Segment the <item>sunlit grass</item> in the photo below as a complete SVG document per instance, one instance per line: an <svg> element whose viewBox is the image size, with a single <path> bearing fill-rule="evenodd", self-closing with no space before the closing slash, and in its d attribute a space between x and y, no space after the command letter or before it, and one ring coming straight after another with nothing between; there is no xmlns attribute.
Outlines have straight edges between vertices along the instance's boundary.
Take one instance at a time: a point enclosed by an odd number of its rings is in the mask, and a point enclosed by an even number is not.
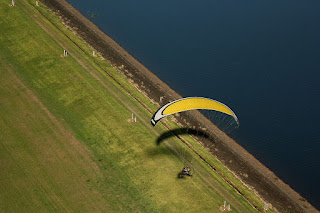
<svg viewBox="0 0 320 213"><path fill-rule="evenodd" d="M0 167L5 164L8 169L0 173L0 211L17 211L22 209L27 212L37 210L42 211L79 211L92 208L98 211L113 211L176 212L182 209L190 211L218 211L224 200L232 204L232 212L255 212L248 202L179 141L173 137L167 139L165 143L156 144L158 137L167 131L163 126L150 127L150 114L95 64L89 54L92 50L44 7L39 8L84 49L85 53L80 50L46 20L27 2L27 1L18 2L16 7L10 7L1 1L0 14L0 55L1 63L7 65L1 67L1 100L11 107L1 108L1 124ZM156 106L142 94L105 61L95 58L98 64L108 71L128 90L151 109L155 110ZM194 160L195 174L193 179L177 179L177 175L185 161L178 152L190 155ZM218 163L210 154L190 137L185 137L191 144L214 164ZM127 122L133 112L137 117L138 123ZM61 57L64 48L68 49L69 57ZM31 99L29 90L40 102ZM219 164L221 171L227 171L223 166ZM177 127L173 122L169 121L169 125ZM17 77L10 75L10 70ZM26 90L17 79L20 79Z"/></svg>

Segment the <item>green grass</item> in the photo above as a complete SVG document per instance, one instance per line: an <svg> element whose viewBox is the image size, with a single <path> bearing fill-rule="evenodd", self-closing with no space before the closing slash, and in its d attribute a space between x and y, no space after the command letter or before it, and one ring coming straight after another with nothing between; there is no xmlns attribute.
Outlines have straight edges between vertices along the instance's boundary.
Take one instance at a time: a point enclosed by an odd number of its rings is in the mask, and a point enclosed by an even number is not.
<svg viewBox="0 0 320 213"><path fill-rule="evenodd" d="M68 211L119 212L176 212L182 209L189 211L208 212L218 212L225 199L230 204L233 212L256 212L245 199L241 196L220 177L201 161L176 138L170 138L159 146L155 145L157 138L167 130L160 125L153 129L150 124L150 114L109 77L93 62L93 58L80 50L45 19L26 1L18 1L16 7L9 7L7 2L0 1L0 118L0 212ZM105 61L96 57L96 62L107 70L128 90L151 109L155 110L156 106L140 93ZM177 175L184 163L179 153L187 154L192 157L195 170L194 178L177 179ZM93 51L44 7L38 8L82 47L89 55ZM219 163L191 138L187 138L192 145L215 164ZM137 117L138 123L127 122L133 111ZM262 203L250 190L245 188L254 201ZM63 49L67 49L70 57L62 58ZM220 165L221 170L228 171ZM230 172L230 178L234 178Z"/></svg>

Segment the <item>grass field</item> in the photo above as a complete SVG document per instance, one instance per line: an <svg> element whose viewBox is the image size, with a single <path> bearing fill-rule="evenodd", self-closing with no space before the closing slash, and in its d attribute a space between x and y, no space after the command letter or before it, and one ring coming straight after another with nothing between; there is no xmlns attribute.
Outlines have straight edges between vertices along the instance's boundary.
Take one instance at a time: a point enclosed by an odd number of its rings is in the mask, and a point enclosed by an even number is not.
<svg viewBox="0 0 320 213"><path fill-rule="evenodd" d="M150 123L151 115L131 96L93 62L93 58L84 53L51 24L27 1L16 1L16 7L10 7L8 1L0 0L0 158L0 212L118 212L177 212L181 210L189 212L220 212L219 207L226 201L231 204L232 212L258 212L249 203L218 175L186 148L178 139L171 137L160 145L156 145L157 138L167 131L163 126L152 127ZM217 161L191 138L186 138L195 147L242 189L249 199L257 205L263 207L263 202L252 191L247 188ZM95 60L116 78L136 97L154 111L156 106L141 94L114 69L106 61L95 58ZM39 9L81 45L85 51L92 52L90 48L68 29L64 27L60 21L45 8L41 6ZM193 159L194 170L194 178L177 179L178 173L185 163L182 156L189 156L188 160ZM138 123L128 122L132 112L137 116ZM69 57L61 57L64 49L68 49Z"/></svg>

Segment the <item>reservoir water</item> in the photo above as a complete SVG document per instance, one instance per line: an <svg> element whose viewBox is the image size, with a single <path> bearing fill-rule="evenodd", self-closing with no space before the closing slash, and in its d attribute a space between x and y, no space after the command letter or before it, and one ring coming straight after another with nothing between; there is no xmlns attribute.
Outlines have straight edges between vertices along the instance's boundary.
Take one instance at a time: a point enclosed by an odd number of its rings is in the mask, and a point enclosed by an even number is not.
<svg viewBox="0 0 320 213"><path fill-rule="evenodd" d="M75 7L168 85L183 96L203 96L218 100L230 106L239 118L240 128L232 135L235 140L318 209L320 209L320 116L319 112L320 104L320 0L279 0L263 1L251 0L201 0L197 1L179 0L148 1L144 0L133 1L125 0L112 1L92 0L67 0Z"/></svg>

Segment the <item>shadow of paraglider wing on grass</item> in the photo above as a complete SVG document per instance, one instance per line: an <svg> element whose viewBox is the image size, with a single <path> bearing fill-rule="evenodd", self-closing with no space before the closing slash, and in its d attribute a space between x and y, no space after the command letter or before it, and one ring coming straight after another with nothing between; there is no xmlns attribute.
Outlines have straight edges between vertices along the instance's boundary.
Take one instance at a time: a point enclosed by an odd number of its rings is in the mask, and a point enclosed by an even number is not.
<svg viewBox="0 0 320 213"><path fill-rule="evenodd" d="M209 137L209 135L205 132L201 130L199 130L188 128L179 128L171 130L165 132L157 138L156 143L158 145L159 145L167 139L173 137L175 137L183 135L191 135L202 138L208 139Z"/></svg>

